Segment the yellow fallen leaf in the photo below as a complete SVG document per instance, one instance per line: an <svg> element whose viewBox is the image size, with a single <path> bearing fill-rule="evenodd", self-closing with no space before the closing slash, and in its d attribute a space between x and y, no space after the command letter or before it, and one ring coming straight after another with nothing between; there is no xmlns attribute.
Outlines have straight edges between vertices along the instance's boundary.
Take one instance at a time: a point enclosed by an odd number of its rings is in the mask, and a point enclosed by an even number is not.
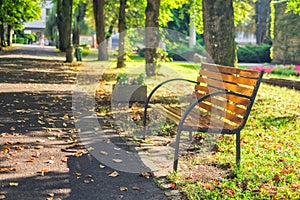
<svg viewBox="0 0 300 200"><path fill-rule="evenodd" d="M16 187L20 184L17 182L11 182L10 181L9 186L14 187Z"/></svg>
<svg viewBox="0 0 300 200"><path fill-rule="evenodd" d="M27 158L27 162L34 162L35 160L35 158L31 157L29 158Z"/></svg>
<svg viewBox="0 0 300 200"><path fill-rule="evenodd" d="M120 187L120 191L127 191L129 189L126 187Z"/></svg>
<svg viewBox="0 0 300 200"><path fill-rule="evenodd" d="M119 176L119 173L116 171L113 172L108 175L108 176L112 177L116 177Z"/></svg>

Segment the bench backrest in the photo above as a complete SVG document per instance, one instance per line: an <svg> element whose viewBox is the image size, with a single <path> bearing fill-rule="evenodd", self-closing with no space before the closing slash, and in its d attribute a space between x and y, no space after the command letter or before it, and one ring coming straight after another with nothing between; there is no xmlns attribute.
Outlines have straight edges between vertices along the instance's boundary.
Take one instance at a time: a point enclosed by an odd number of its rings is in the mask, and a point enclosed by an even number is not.
<svg viewBox="0 0 300 200"><path fill-rule="evenodd" d="M195 94L197 98L199 98L209 93L224 91L230 91L239 94L244 95L244 97L228 94L208 98L198 104L201 110L211 115L216 123L223 123L225 128L232 129L242 129L245 124L254 101L263 75L263 72L217 65L211 64L202 64L197 81L200 83L195 86Z"/></svg>

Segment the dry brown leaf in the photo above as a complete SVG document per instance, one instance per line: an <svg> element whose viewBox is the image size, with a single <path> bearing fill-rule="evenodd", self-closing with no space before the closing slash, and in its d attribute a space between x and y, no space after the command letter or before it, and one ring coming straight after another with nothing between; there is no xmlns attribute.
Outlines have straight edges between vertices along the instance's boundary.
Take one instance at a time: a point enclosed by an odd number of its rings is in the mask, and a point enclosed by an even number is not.
<svg viewBox="0 0 300 200"><path fill-rule="evenodd" d="M119 173L116 171L113 172L108 175L108 176L112 177L116 177L119 176Z"/></svg>
<svg viewBox="0 0 300 200"><path fill-rule="evenodd" d="M142 173L139 175L148 179L153 175L149 172L143 172L145 173Z"/></svg>
<svg viewBox="0 0 300 200"><path fill-rule="evenodd" d="M61 161L66 163L68 161L68 157L66 156L62 158Z"/></svg>
<svg viewBox="0 0 300 200"><path fill-rule="evenodd" d="M120 187L120 191L127 191L129 189L126 187Z"/></svg>
<svg viewBox="0 0 300 200"><path fill-rule="evenodd" d="M176 188L176 183L172 182L171 184L171 188L174 189Z"/></svg>
<svg viewBox="0 0 300 200"><path fill-rule="evenodd" d="M122 163L124 161L120 159L112 159L113 162L118 163Z"/></svg>
<svg viewBox="0 0 300 200"><path fill-rule="evenodd" d="M140 188L135 186L133 186L132 189L135 190L140 190Z"/></svg>
<svg viewBox="0 0 300 200"><path fill-rule="evenodd" d="M103 165L99 165L99 168L104 169L106 167Z"/></svg>
<svg viewBox="0 0 300 200"><path fill-rule="evenodd" d="M35 160L35 158L31 157L29 158L27 158L27 162L34 162Z"/></svg>
<svg viewBox="0 0 300 200"><path fill-rule="evenodd" d="M16 187L20 184L17 182L11 182L10 181L9 186L14 187Z"/></svg>
<svg viewBox="0 0 300 200"><path fill-rule="evenodd" d="M24 146L15 146L15 148L14 146L15 150L21 150L21 151L25 149Z"/></svg>

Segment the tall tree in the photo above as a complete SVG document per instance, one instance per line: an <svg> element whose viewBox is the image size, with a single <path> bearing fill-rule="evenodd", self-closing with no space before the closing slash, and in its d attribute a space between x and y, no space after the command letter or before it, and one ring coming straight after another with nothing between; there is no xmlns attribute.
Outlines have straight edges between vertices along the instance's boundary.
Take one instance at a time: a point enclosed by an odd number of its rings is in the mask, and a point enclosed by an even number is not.
<svg viewBox="0 0 300 200"><path fill-rule="evenodd" d="M146 26L145 37L145 41L146 47L145 51L146 71L146 75L149 76L154 76L156 72L155 73L157 66L158 68L157 62L158 56L157 52L157 48L159 45L159 20L158 22L159 16L160 4L160 0L147 0L146 15L146 20L145 24Z"/></svg>
<svg viewBox="0 0 300 200"><path fill-rule="evenodd" d="M105 21L104 17L105 15L104 10L105 4L105 0L93 0L93 8L95 20L96 28L96 33L98 48L98 60L108 60L107 44L105 40Z"/></svg>
<svg viewBox="0 0 300 200"><path fill-rule="evenodd" d="M72 9L73 1L69 0L57 0L57 24L59 35L59 47L60 51L65 52L67 49L71 40L71 28L69 24L72 22Z"/></svg>
<svg viewBox="0 0 300 200"><path fill-rule="evenodd" d="M126 11L126 0L120 0L119 17L118 27L119 35L119 42L118 57L117 68L120 68L125 66L125 47L126 23L126 15L125 17Z"/></svg>
<svg viewBox="0 0 300 200"><path fill-rule="evenodd" d="M235 67L236 63L236 55L235 36L233 8L233 4L232 0L213 0L215 1L207 0L203 0L202 5L203 10L204 28L204 39L207 53L212 62L223 65Z"/></svg>
<svg viewBox="0 0 300 200"><path fill-rule="evenodd" d="M8 40L7 42L10 47L12 44L12 36L14 27L21 27L22 24L39 18L41 14L41 5L40 7L41 0L39 1L25 0L1 0L0 7L0 23L1 25L0 32L2 40L1 44L4 45L3 38L3 33L5 26L4 27L5 23L7 26Z"/></svg>
<svg viewBox="0 0 300 200"><path fill-rule="evenodd" d="M84 23L84 19L87 7L87 3L85 2L79 1L74 13L74 18L73 35L73 43L75 46L79 46L79 40L80 30L80 26Z"/></svg>
<svg viewBox="0 0 300 200"><path fill-rule="evenodd" d="M256 37L256 43L259 45L266 42L270 41L270 13L271 11L270 6L271 0L259 0L255 2L255 19L256 29L255 33Z"/></svg>

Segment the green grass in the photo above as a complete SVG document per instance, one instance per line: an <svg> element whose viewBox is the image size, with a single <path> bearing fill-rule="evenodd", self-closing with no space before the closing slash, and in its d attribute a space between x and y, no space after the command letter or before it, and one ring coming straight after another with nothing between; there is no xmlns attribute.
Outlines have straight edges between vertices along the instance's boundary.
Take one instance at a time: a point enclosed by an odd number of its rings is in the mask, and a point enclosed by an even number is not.
<svg viewBox="0 0 300 200"><path fill-rule="evenodd" d="M262 83L247 124L241 133L241 164L239 169L235 167L235 151L234 136L225 136L220 138L217 142L220 151L209 158L209 162L216 163L220 166L231 164L231 175L225 178L214 180L198 180L191 182L191 180L178 178L180 173L176 175L177 185L182 192L190 199L287 199L300 199L300 100L300 92L295 90L273 86ZM159 70L159 75L147 79L146 82L149 92L155 84L170 78L181 77L195 80L197 76L198 70L193 68L190 64L178 62L170 62L168 63L162 63L162 67ZM135 61L134 58L132 62L128 62L126 68L121 69L116 69L114 64L106 69L106 73L121 73L138 74L144 72L145 68L144 64L139 60ZM191 161L190 163L208 162L208 161L195 156L195 162ZM181 91L182 87L178 84L172 88L177 88Z"/></svg>
<svg viewBox="0 0 300 200"><path fill-rule="evenodd" d="M285 199L300 199L300 101L300 92L285 88L281 88L262 84L248 122L242 133L242 140L241 144L242 156L241 165L240 169L233 168L232 171L233 176L224 179L205 182L200 180L192 183L186 182L180 182L181 190L187 195L189 199ZM214 157L215 162L222 164L229 162L234 166L234 161L235 147L231 136L227 136L222 138L217 142L220 150Z"/></svg>

